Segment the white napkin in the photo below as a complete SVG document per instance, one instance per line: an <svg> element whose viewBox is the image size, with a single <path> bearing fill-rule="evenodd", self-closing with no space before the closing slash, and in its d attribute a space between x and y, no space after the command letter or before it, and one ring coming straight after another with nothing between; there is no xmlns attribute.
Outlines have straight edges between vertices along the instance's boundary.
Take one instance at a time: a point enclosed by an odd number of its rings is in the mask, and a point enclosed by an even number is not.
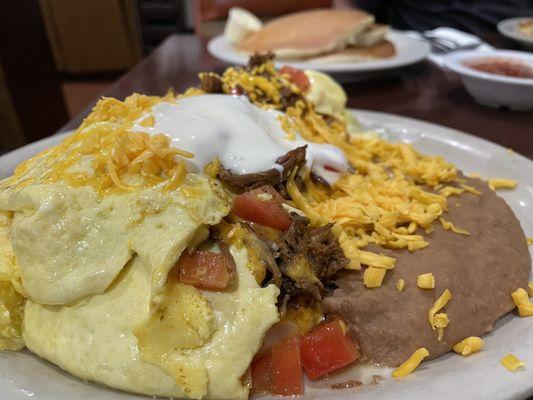
<svg viewBox="0 0 533 400"><path fill-rule="evenodd" d="M425 35L435 38L447 39L455 42L462 46L466 46L478 44L480 45L474 49L477 51L493 50L493 47L480 39L480 38L472 34L461 31L454 28L444 27L440 27L433 30L429 30L424 32ZM428 57L428 59L440 67L443 66L446 55L447 54L431 52ZM419 32L413 31L404 32L409 36L423 40L428 40Z"/></svg>

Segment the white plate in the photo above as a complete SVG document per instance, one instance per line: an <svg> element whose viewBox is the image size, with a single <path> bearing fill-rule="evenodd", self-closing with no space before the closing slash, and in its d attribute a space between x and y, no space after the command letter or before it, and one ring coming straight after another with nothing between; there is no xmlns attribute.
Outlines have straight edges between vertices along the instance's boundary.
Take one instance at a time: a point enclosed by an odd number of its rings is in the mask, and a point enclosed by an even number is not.
<svg viewBox="0 0 533 400"><path fill-rule="evenodd" d="M438 399L507 400L524 399L533 394L533 318L519 318L511 314L499 321L495 331L485 337L485 350L466 358L453 354L449 354L424 364L413 374L402 380L385 379L376 386L368 386L352 391L334 391L330 389L307 388L305 399L326 398L340 400L367 400L388 399L409 400ZM516 191L500 192L514 211L521 223L526 235L533 236L533 162L498 145L464 133L429 123L388 114L356 110L356 115L365 126L380 131L388 140L401 140L412 143L418 149L426 153L443 156L466 172L476 172L486 177L497 177L512 178L520 182ZM24 350L16 353L0 352L0 400L40 400L65 399L74 400L115 400L148 398L128 394L81 381ZM47 147L58 143L60 137L52 137L19 149L0 158L0 177L6 177L17 163ZM500 358L510 352L525 361L527 367L512 374L499 363Z"/></svg>
<svg viewBox="0 0 533 400"><path fill-rule="evenodd" d="M531 20L533 17L520 17L516 18L512 18L503 20L498 23L497 27L499 32L503 35L511 39L515 40L519 42L528 48L533 50L533 37L528 37L521 34L518 28L518 24L522 21Z"/></svg>
<svg viewBox="0 0 533 400"><path fill-rule="evenodd" d="M423 60L429 53L430 47L428 43L422 40L409 37L398 31L390 31L386 38L396 46L396 55L387 59L376 60L361 62L345 62L335 63L313 62L301 62L284 60L276 63L277 67L288 65L301 69L309 69L332 73L361 73L376 72L409 65ZM246 65L250 56L239 52L221 35L210 40L208 44L208 50L210 54L219 59L231 64Z"/></svg>

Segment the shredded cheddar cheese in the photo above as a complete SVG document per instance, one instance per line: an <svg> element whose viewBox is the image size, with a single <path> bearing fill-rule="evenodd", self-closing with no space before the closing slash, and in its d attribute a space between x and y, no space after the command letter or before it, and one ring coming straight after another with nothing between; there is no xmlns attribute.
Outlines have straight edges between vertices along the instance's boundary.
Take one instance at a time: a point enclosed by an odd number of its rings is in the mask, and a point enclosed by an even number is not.
<svg viewBox="0 0 533 400"><path fill-rule="evenodd" d="M170 191L181 185L187 172L184 158L195 157L192 153L171 147L169 138L163 134L151 135L131 130L135 122L154 105L161 101L173 101L174 97L171 93L164 97L152 97L134 94L122 102L111 98L105 98L99 101L91 113L74 134L68 137L60 144L20 164L13 176L2 183L8 185L18 181L20 186L30 183L37 179L41 182L62 182L71 186L91 186L98 194L105 194L114 191L129 191L161 184ZM148 117L139 123L144 126L148 126L154 122ZM80 164L86 163L86 168L80 170Z"/></svg>
<svg viewBox="0 0 533 400"><path fill-rule="evenodd" d="M469 236L471 234L466 230L462 228L458 227L457 227L451 222L447 220L440 216L439 220L443 229L446 230L450 230L453 232Z"/></svg>
<svg viewBox="0 0 533 400"><path fill-rule="evenodd" d="M506 354L500 361L501 364L507 369L512 372L516 371L524 366L524 362L514 355L512 354Z"/></svg>
<svg viewBox="0 0 533 400"><path fill-rule="evenodd" d="M363 275L363 279L364 285L368 288L376 288L381 287L385 274L385 269L373 267L368 267L365 271Z"/></svg>
<svg viewBox="0 0 533 400"><path fill-rule="evenodd" d="M525 289L519 288L512 292L511 295L512 299L518 310L519 316L524 317L533 316L533 303L530 302L528 294Z"/></svg>
<svg viewBox="0 0 533 400"><path fill-rule="evenodd" d="M532 297L533 297L533 281L528 283L529 296Z"/></svg>
<svg viewBox="0 0 533 400"><path fill-rule="evenodd" d="M403 291L405 286L405 282L404 279L400 278L397 282L396 285L396 289L398 292L402 292Z"/></svg>
<svg viewBox="0 0 533 400"><path fill-rule="evenodd" d="M447 324L447 323L443 326L444 322L444 318L447 319L447 313L445 317L441 316L436 319L437 313L451 300L452 296L451 292L447 289L445 289L441 296L436 300L434 304L430 309L428 313L429 323L433 330L437 330L439 337L439 342L442 337L442 332L436 328L443 329Z"/></svg>
<svg viewBox="0 0 533 400"><path fill-rule="evenodd" d="M426 274L421 274L417 276L417 286L422 289L434 289L435 287L435 279L432 273L424 273Z"/></svg>
<svg viewBox="0 0 533 400"><path fill-rule="evenodd" d="M402 378L408 375L414 371L423 360L425 358L429 356L429 351L424 347L418 349L412 354L408 360L407 360L396 369L392 373L392 377L397 378Z"/></svg>
<svg viewBox="0 0 533 400"><path fill-rule="evenodd" d="M463 190L472 194L479 195L483 194L481 192L472 186L461 183L460 185L462 189L465 189Z"/></svg>
<svg viewBox="0 0 533 400"><path fill-rule="evenodd" d="M263 108L281 110L285 113L277 117L288 138L293 139L299 136L310 142L332 144L341 150L354 171L343 175L332 187L316 184L309 176L308 170L301 177L304 185L296 186L293 175L288 181L287 189L293 205L302 211L315 226L334 222L334 231L345 254L351 260L346 268L359 271L362 266L387 269L394 268L395 259L363 249L372 244L391 249L406 249L412 252L422 250L430 244L418 231L429 233L433 230L432 224L448 209L447 196L458 195L469 189L452 185L460 182L456 167L441 157L426 156L415 150L412 145L404 143L391 143L377 137L368 135L357 136L349 134L343 119L327 120L315 111L314 105L303 96L299 98L300 90L292 84L288 75L278 73L271 62L250 68L229 68L219 77L224 93L232 94L245 92L255 105ZM295 102L289 105L284 103L282 93L289 86L296 96ZM450 226L451 232L467 234L464 230ZM184 95L196 95L200 89Z"/></svg>
<svg viewBox="0 0 533 400"><path fill-rule="evenodd" d="M448 325L449 323L449 319L447 314L445 313L437 313L434 317L433 321L435 326L438 333L438 341L441 341L443 336L444 330Z"/></svg>
<svg viewBox="0 0 533 400"><path fill-rule="evenodd" d="M533 245L533 237L530 237L526 238L526 243L529 245Z"/></svg>
<svg viewBox="0 0 533 400"><path fill-rule="evenodd" d="M515 189L517 185L517 182L513 180L509 179L497 178L493 178L495 179L489 179L488 182L489 187L493 190L502 189Z"/></svg>
<svg viewBox="0 0 533 400"><path fill-rule="evenodd" d="M453 350L457 353L466 356L479 351L483 348L484 344L484 340L478 337L471 336L454 345Z"/></svg>

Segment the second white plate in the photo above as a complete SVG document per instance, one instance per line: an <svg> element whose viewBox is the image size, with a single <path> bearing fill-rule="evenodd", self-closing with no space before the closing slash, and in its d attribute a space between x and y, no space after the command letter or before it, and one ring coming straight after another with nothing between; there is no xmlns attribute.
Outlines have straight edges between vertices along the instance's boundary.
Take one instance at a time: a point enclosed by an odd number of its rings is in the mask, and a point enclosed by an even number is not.
<svg viewBox="0 0 533 400"><path fill-rule="evenodd" d="M334 63L295 61L284 60L276 63L277 67L288 65L301 69L309 69L332 73L365 73L382 71L409 65L420 61L426 58L430 50L430 46L424 41L409 37L398 31L391 31L386 38L396 46L396 55L388 59L372 60L361 62L344 62ZM249 59L248 55L237 51L222 35L212 38L208 45L208 50L211 55L218 59L231 64L246 65Z"/></svg>

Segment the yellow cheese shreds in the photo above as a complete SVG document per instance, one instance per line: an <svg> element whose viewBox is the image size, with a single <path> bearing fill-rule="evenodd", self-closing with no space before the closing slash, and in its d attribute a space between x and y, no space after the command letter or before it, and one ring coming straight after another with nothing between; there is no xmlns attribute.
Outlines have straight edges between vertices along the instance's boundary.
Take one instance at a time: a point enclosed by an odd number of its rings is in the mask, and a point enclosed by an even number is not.
<svg viewBox="0 0 533 400"><path fill-rule="evenodd" d="M512 291L511 296L515 305L517 306L521 304L526 304L530 303L528 294L525 289L521 288L517 288L513 293Z"/></svg>
<svg viewBox="0 0 533 400"><path fill-rule="evenodd" d="M134 94L122 102L115 99L105 98L98 102L92 112L84 121L75 133L66 138L62 143L43 152L19 165L13 176L3 183L8 184L15 182L21 186L31 181L48 182L60 181L72 186L90 186L98 193L105 194L111 191L128 191L149 187L160 184L170 190L179 186L185 178L186 168L183 158L192 158L194 154L172 147L169 138L162 134L152 135L142 132L130 131L137 119L150 110L152 106L163 100L172 101L173 97L151 97Z"/></svg>
<svg viewBox="0 0 533 400"><path fill-rule="evenodd" d="M396 289L398 292L402 292L403 291L405 286L405 282L404 279L400 278L397 282L396 285Z"/></svg>
<svg viewBox="0 0 533 400"><path fill-rule="evenodd" d="M528 283L529 295L531 297L533 297L533 281Z"/></svg>
<svg viewBox="0 0 533 400"><path fill-rule="evenodd" d="M153 127L155 124L155 117L152 115L147 117L140 122L140 125L144 127Z"/></svg>
<svg viewBox="0 0 533 400"><path fill-rule="evenodd" d="M533 316L533 303L530 302L528 294L525 289L520 288L511 293L513 301L517 308L520 317L524 317Z"/></svg>
<svg viewBox="0 0 533 400"><path fill-rule="evenodd" d="M472 186L462 183L460 186L467 192L471 193L472 194L479 195L483 194L481 192Z"/></svg>
<svg viewBox="0 0 533 400"><path fill-rule="evenodd" d="M513 180L509 179L497 178L493 178L495 179L489 179L488 182L489 187L493 190L502 189L515 189L517 185L517 182Z"/></svg>
<svg viewBox="0 0 533 400"><path fill-rule="evenodd" d="M434 323L438 333L438 341L441 341L443 336L444 330L448 325L449 323L449 319L447 314L445 313L437 313L434 317Z"/></svg>
<svg viewBox="0 0 533 400"><path fill-rule="evenodd" d="M517 307L519 316L524 317L526 317L533 316L533 303L529 302L531 303L523 304L519 304Z"/></svg>
<svg viewBox="0 0 533 400"><path fill-rule="evenodd" d="M457 180L457 168L440 157L427 156L420 153L409 144L388 142L378 137L348 135L345 122L341 120L327 121L315 111L313 104L304 97L286 109L281 103L281 92L288 86L298 94L300 90L292 85L288 75L278 73L271 62L252 68L228 68L220 78L223 83L223 91L229 95L238 90L244 90L254 105L264 108L284 109L285 114L280 117L281 125L289 139L300 135L309 142L331 144L340 149L356 172L344 174L332 187L315 184L308 176L303 176L303 187L297 187L292 176L288 181L287 188L294 205L301 210L315 226L330 222L338 225L340 231L336 235L345 254L350 260L348 269L360 269L362 263L370 267L391 269L395 263L392 258L360 250L370 244L397 249L406 248L410 251L416 251L428 246L423 236L414 234L418 228L430 231L431 225L448 209L446 196L428 191L427 187L443 187ZM463 189L445 189L450 194ZM401 238L397 234L410 236Z"/></svg>
<svg viewBox="0 0 533 400"><path fill-rule="evenodd" d="M466 230L462 228L458 227L455 226L452 222L448 221L442 217L440 217L439 220L443 229L446 230L450 230L455 233L466 235L470 235L470 233Z"/></svg>
<svg viewBox="0 0 533 400"><path fill-rule="evenodd" d="M210 162L204 166L204 173L208 176L213 179L216 178L217 175L221 165L218 157L216 157Z"/></svg>
<svg viewBox="0 0 533 400"><path fill-rule="evenodd" d="M381 268L369 267L364 271L363 278L364 285L368 288L377 288L381 287L385 274L386 270Z"/></svg>
<svg viewBox="0 0 533 400"><path fill-rule="evenodd" d="M452 296L451 292L447 289L445 289L441 296L436 300L434 304L430 309L428 313L429 321L430 324L433 330L437 329L436 328L435 320L435 316L437 313L439 311L451 300Z"/></svg>
<svg viewBox="0 0 533 400"><path fill-rule="evenodd" d="M439 190L439 192L442 196L447 197L451 196L452 195L458 195L464 192L464 189L456 188L458 187L449 186L445 186L445 187Z"/></svg>
<svg viewBox="0 0 533 400"><path fill-rule="evenodd" d="M359 270L361 269L361 265L359 255L360 251L354 239L350 239L346 233L342 232L338 238L339 244L345 255L350 261L348 265L345 267L346 269Z"/></svg>
<svg viewBox="0 0 533 400"><path fill-rule="evenodd" d="M474 178L481 179L481 175L480 174L475 172L472 172L466 175L472 178Z"/></svg>
<svg viewBox="0 0 533 400"><path fill-rule="evenodd" d="M417 286L422 289L434 289L435 287L435 279L432 273L424 273L426 274L421 274L417 276Z"/></svg>
<svg viewBox="0 0 533 400"><path fill-rule="evenodd" d="M476 352L481 350L484 345L484 340L478 337L471 336L454 345L453 349L455 352L464 356L469 355Z"/></svg>
<svg viewBox="0 0 533 400"><path fill-rule="evenodd" d="M429 356L429 351L424 347L418 349L411 355L409 359L405 361L405 362L392 372L392 377L397 378L402 378L408 375L414 371L422 361L425 358Z"/></svg>
<svg viewBox="0 0 533 400"><path fill-rule="evenodd" d="M524 366L524 362L514 355L512 354L506 354L500 361L501 364L507 369L512 372L516 371Z"/></svg>
<svg viewBox="0 0 533 400"><path fill-rule="evenodd" d="M529 245L533 245L533 237L530 237L526 238L526 243Z"/></svg>

